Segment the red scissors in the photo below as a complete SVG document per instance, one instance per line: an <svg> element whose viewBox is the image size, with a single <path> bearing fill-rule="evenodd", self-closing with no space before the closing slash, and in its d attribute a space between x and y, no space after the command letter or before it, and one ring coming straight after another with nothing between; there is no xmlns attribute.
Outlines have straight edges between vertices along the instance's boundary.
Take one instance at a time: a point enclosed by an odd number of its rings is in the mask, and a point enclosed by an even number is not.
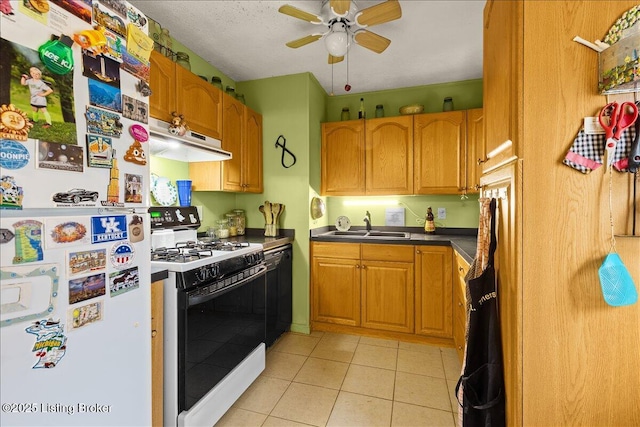
<svg viewBox="0 0 640 427"><path fill-rule="evenodd" d="M599 123L605 131L606 139L605 147L607 155L607 168L613 164L615 150L617 143L620 139L622 132L627 128L634 124L638 116L638 109L634 102L624 102L621 104L614 102L606 105L601 111L599 115Z"/></svg>

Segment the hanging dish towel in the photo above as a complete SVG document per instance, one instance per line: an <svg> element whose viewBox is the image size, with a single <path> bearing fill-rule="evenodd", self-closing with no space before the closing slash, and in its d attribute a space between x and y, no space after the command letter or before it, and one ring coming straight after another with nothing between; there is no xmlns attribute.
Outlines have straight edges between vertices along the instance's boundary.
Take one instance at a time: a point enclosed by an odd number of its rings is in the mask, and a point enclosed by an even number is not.
<svg viewBox="0 0 640 427"><path fill-rule="evenodd" d="M456 387L456 394L460 406L459 411L460 424L464 427L505 427L505 398L500 325L499 320L496 277L494 267L494 256L497 245L495 226L496 200L492 198L489 203L490 227L490 240L486 268L475 278L465 278L467 285L467 329L463 371ZM480 220L481 228L486 216Z"/></svg>
<svg viewBox="0 0 640 427"><path fill-rule="evenodd" d="M584 130L580 130L574 141L572 146L563 160L564 164L586 174L602 166L605 149L605 144L606 138L604 134L586 134ZM617 170L621 172L626 172L628 165L628 156L636 133L633 125L622 132L620 141L616 146L612 165Z"/></svg>

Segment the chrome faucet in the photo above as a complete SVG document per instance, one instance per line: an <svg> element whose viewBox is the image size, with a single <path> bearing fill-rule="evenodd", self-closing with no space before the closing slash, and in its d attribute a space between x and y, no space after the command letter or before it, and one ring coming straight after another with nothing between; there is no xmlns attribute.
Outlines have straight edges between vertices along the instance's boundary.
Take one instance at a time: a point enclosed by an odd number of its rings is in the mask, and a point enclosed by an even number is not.
<svg viewBox="0 0 640 427"><path fill-rule="evenodd" d="M363 220L365 223L367 232L370 232L371 230L371 215L369 211L366 211L365 216Z"/></svg>

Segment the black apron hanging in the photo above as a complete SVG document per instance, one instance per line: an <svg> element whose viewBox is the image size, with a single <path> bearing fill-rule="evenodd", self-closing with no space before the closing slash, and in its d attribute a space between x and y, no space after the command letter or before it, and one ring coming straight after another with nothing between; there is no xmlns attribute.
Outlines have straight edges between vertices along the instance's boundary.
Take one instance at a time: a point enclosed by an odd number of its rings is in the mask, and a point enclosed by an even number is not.
<svg viewBox="0 0 640 427"><path fill-rule="evenodd" d="M496 280L494 266L494 255L497 245L495 227L496 200L492 199L490 203L491 227L491 236L487 266L477 278L467 278L468 313L467 320L467 338L463 371L456 387L456 393L461 409L461 426L466 427L505 427L505 399L500 328L498 308Z"/></svg>

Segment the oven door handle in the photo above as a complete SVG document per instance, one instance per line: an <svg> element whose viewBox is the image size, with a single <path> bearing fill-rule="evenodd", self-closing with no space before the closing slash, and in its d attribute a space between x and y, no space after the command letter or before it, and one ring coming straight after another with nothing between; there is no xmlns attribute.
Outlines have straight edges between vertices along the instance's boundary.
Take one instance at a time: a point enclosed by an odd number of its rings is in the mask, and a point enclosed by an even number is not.
<svg viewBox="0 0 640 427"><path fill-rule="evenodd" d="M187 307L189 307L203 303L220 296L228 292L246 284L254 280L266 275L267 269L266 265L262 264L258 268L257 272L249 277L245 278L238 282L230 286L221 289L210 294L204 295L190 295L191 291L187 293Z"/></svg>

